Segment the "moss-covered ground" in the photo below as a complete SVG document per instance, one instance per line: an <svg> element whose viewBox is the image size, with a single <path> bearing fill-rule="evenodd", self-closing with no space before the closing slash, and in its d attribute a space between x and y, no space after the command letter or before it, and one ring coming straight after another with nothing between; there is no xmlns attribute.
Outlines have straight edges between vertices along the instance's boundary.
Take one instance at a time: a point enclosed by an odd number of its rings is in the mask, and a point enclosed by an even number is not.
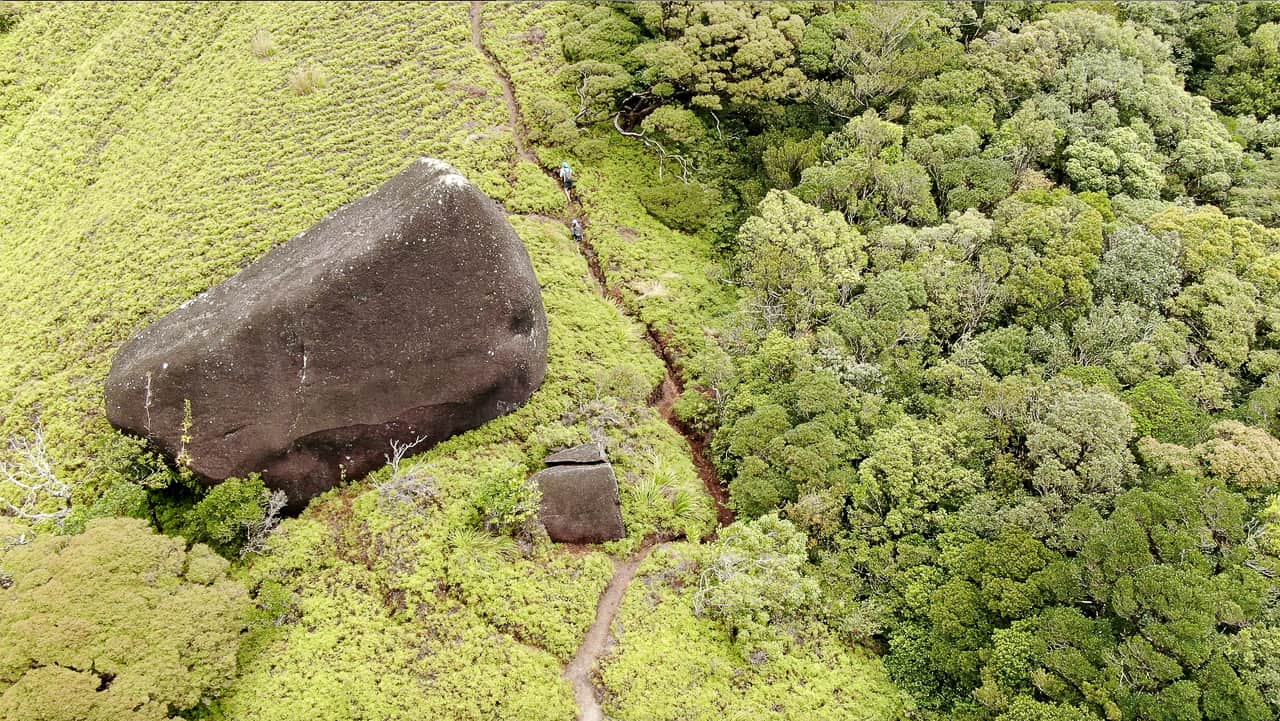
<svg viewBox="0 0 1280 721"><path fill-rule="evenodd" d="M101 387L113 353L129 335L387 179L418 155L446 158L504 204L532 256L550 319L549 370L544 387L519 411L315 500L302 516L285 522L266 552L238 565L259 606L240 656L240 677L213 710L227 719L566 719L575 716L572 692L560 674L589 626L616 557L631 553L650 536L702 539L714 528L714 513L682 439L644 402L666 371L645 342L646 325L663 334L683 357L695 353L732 299L709 241L668 229L642 209L633 191L656 176L654 158L609 131L567 150L539 148L544 163L568 156L576 162L591 235L624 306L602 296L562 222L565 198L540 169L517 158L500 86L482 54L470 42L466 3L33 4L23 4L21 22L0 37L0 436L26 436L40 423L62 476L78 483L77 504L87 508L122 478L121 439L103 420ZM714 709L757 709L766 697L789 709L822 709L825 718L864 718L839 699L860 698L878 714L890 705L867 700L888 692L878 664L846 650L814 647L761 672L735 662L723 633L693 615L688 594L670 591L651 610L639 588L631 593L617 629L631 628L604 667L609 711L625 719L705 717ZM477 529L473 499L487 477L535 471L546 451L592 437L606 440L620 477L628 538L601 548L571 549L515 542ZM518 94L565 91L556 85L558 5L485 6L486 42L509 70ZM672 684L691 691L689 717L652 705ZM815 706L812 696L839 687L835 705ZM323 80L308 89L293 81L300 70ZM719 658L714 673L697 669Z"/></svg>

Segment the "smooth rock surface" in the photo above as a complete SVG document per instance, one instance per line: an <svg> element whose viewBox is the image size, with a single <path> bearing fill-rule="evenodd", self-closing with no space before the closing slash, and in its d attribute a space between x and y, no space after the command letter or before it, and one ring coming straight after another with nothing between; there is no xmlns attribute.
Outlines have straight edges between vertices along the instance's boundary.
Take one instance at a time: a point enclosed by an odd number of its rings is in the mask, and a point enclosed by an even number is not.
<svg viewBox="0 0 1280 721"><path fill-rule="evenodd" d="M603 463L607 461L603 448L600 443L593 442L583 444L551 454L544 459L544 463L549 466L557 465Z"/></svg>
<svg viewBox="0 0 1280 721"><path fill-rule="evenodd" d="M108 420L118 428L145 437L170 457L181 457L206 484L261 471L269 486L286 491L292 510L343 479L358 477L383 464L392 440L403 443L425 436L414 452L513 410L529 398L545 376L547 328L540 290L527 252L499 206L445 162L422 158L366 196L336 210L307 231L276 248L229 279L178 308L129 340L116 355L104 390ZM189 438L184 442L184 408L190 406Z"/></svg>
<svg viewBox="0 0 1280 721"><path fill-rule="evenodd" d="M553 541L564 543L600 543L623 538L625 534L617 482L611 465L607 463L554 465L535 474L532 479L539 485L542 495L539 518Z"/></svg>

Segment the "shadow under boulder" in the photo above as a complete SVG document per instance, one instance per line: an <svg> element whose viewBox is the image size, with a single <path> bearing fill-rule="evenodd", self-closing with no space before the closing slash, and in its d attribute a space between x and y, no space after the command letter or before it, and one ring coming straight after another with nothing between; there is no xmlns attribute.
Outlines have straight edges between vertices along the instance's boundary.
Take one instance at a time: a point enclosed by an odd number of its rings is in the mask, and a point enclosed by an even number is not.
<svg viewBox="0 0 1280 721"><path fill-rule="evenodd" d="M118 429L147 438L156 448L187 466L207 485L259 471L271 488L285 491L292 511L345 478L356 478L384 464L391 442L416 443L415 452L516 409L540 386L546 371L547 320L529 255L500 207L447 163L423 157L371 193L339 209L224 282L179 307L130 339L116 354L105 388L107 418Z"/></svg>

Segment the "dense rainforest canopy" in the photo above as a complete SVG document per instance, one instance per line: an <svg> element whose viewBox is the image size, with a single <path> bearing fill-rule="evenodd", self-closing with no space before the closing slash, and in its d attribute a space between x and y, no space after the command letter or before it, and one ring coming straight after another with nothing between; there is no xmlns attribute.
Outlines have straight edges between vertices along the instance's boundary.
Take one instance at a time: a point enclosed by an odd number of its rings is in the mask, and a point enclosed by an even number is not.
<svg viewBox="0 0 1280 721"><path fill-rule="evenodd" d="M549 382L524 411L318 501L275 531L277 506L258 478L228 480L207 494L135 442L95 428L86 458L49 468L80 479L73 497L6 497L27 519L12 552L0 551L0 619L49 605L54 580L13 581L50 557L48 573L77 579L92 545L128 536L130 548L156 553L141 526L93 519L146 517L158 529L235 558L230 580L194 545L185 562L215 568L183 572L180 553L166 567L165 584L192 595L245 583L256 608L247 614L231 590L209 633L225 633L228 615L248 618L235 680L220 656L194 678L164 677L173 711L217 718L303 718L318 677L322 718L409 718L407 709L431 708L444 718L565 718L570 700L557 669L571 658L609 576L607 555L563 553L539 537L525 478L547 451L594 438L619 466L628 539L606 550L623 556L658 541L621 607L616 647L597 676L607 714L628 721L740 718L916 718L924 721L1266 721L1280 717L1280 3L690 2L487 4L473 20L493 49L457 60L458 78L436 81L433 107L472 102L489 129L446 112L435 113L443 148L412 135L414 109L387 134L389 147L465 156L457 163L504 204L533 255L552 325ZM643 331L681 380L677 426L706 446L737 520L712 538L713 508L701 492L687 448L647 405L663 364L638 340ZM55 673L89 684L84 670L27 671L27 643L0 666L0 695L37 694ZM605 302L581 281L587 266L549 216L582 212ZM306 116L344 88L335 57L330 70L339 91L302 92L272 122L297 121L316 139L332 129ZM0 118L26 118L40 90L11 81L16 63L0 66ZM536 164L572 157L579 193L570 208ZM0 203L0 229L46 218L26 196ZM17 391L0 396L7 433L43 406ZM48 21L25 4L0 17L0 51L25 25ZM437 10L438 36L467 46L465 7ZM486 58L516 84L510 136ZM334 192L344 202L396 164L393 152L357 170L363 186ZM19 478L41 480L40 455L17 443L12 468ZM16 388L41 387L25 356L0 367ZM217 229L236 261L254 255L244 229ZM333 206L316 202L275 230L302 228ZM74 423L51 429L50 452L75 447ZM231 259L189 280L195 292L233 268ZM298 184L326 175L300 150ZM146 313L111 321L117 344ZM426 41L398 35L393 53L412 55ZM351 149L340 139L314 157L344 158ZM77 596L70 619L103 612ZM308 660L321 655L356 691ZM181 302L181 294L156 298L147 313ZM275 52L254 34L255 63Z"/></svg>
<svg viewBox="0 0 1280 721"><path fill-rule="evenodd" d="M685 398L690 419L713 429L717 460L741 519L782 516L804 534L817 590L804 610L857 641L883 645L892 677L916 698L925 717L1019 719L1270 719L1280 712L1280 654L1273 518L1280 481L1280 261L1277 86L1280 5L1142 4L1047 6L1012 3L661 3L579 7L566 43L567 83L578 82L580 118L612 113L731 210L744 213L715 228L732 258L741 300L718 349L691 366L704 374L701 394Z"/></svg>

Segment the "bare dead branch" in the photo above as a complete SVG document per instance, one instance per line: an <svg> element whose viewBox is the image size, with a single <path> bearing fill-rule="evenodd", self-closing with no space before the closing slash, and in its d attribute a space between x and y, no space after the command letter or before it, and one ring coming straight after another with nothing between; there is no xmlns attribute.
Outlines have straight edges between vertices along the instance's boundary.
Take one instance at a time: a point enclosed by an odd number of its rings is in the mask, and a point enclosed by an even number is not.
<svg viewBox="0 0 1280 721"><path fill-rule="evenodd" d="M399 474L399 464L410 451L424 442L428 440L428 436L422 435L409 442L403 443L394 440L390 440L391 454L383 454L388 464L391 465L393 475Z"/></svg>
<svg viewBox="0 0 1280 721"><path fill-rule="evenodd" d="M648 137L644 134L626 130L621 127L620 120L621 112L616 112L613 118L613 124L616 130L624 136L639 139L643 144L659 153L659 180L662 180L665 161L672 160L678 163L681 169L680 178L684 184L690 184L690 163L682 155L668 152L659 142Z"/></svg>
<svg viewBox="0 0 1280 721"><path fill-rule="evenodd" d="M11 438L9 444L12 460L0 461L0 487L7 487L18 492L7 494L0 493L0 503L8 514L33 523L53 522L61 526L70 514L73 487L57 477L42 429L37 425L30 440L17 437Z"/></svg>

